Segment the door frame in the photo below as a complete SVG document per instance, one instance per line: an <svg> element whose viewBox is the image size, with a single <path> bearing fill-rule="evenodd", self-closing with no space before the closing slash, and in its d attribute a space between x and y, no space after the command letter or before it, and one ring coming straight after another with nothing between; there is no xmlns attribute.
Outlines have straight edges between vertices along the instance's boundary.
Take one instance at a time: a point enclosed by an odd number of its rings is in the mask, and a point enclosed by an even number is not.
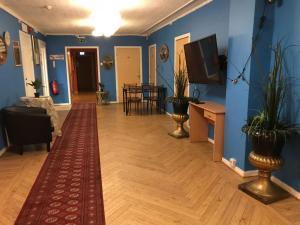
<svg viewBox="0 0 300 225"><path fill-rule="evenodd" d="M190 44L191 39L191 35L190 33L186 33L175 37L174 40L174 68L173 68L175 73L176 69L176 46L177 48L176 44L176 41L187 37ZM188 93L188 98L190 95L190 85L188 81L187 91ZM174 86L174 90L175 92L175 80L173 76ZM172 93L174 94L176 93Z"/></svg>
<svg viewBox="0 0 300 225"><path fill-rule="evenodd" d="M153 45L149 45L148 48L148 59L149 73L148 71L149 75L149 84L150 82L150 48L154 47L155 55L154 53L155 61L154 59L155 63L155 75L154 80L155 80L154 84L157 85L157 73L156 69L157 65L157 60L156 62L157 58L157 54L156 56L157 52L157 45L155 44L151 44Z"/></svg>
<svg viewBox="0 0 300 225"><path fill-rule="evenodd" d="M98 81L101 82L100 67L100 50L99 46L65 46L65 60L66 64L67 78L68 91L69 99L69 103L67 104L72 104L70 85L70 80L69 67L67 58L68 56L68 50L75 49L96 49L96 55L97 67L98 77Z"/></svg>
<svg viewBox="0 0 300 225"><path fill-rule="evenodd" d="M21 37L21 35L26 35L30 37L30 42L31 54L32 54L30 58L31 58L32 62L32 71L33 69L32 73L34 80L35 78L35 67L34 69L35 65L33 59L33 53L32 40L31 35L20 30L19 29L19 34L20 48L21 52L22 66L23 75L24 89L25 96L30 96L29 94L26 86L28 85L26 80L26 76L24 70L24 64L22 48ZM32 95L31 97L33 97Z"/></svg>
<svg viewBox="0 0 300 225"><path fill-rule="evenodd" d="M49 85L48 73L47 56L46 43L44 41L40 40L38 40L39 46L41 46L45 49L45 57L43 57L42 50L41 50L42 48L41 47L39 48L40 52L40 57L41 61L40 65L41 69L41 76L43 84L43 92L44 96L50 96Z"/></svg>
<svg viewBox="0 0 300 225"><path fill-rule="evenodd" d="M138 48L140 53L140 83L143 83L143 69L142 64L143 60L142 55L142 46L114 46L114 52L115 68L115 74L116 90L116 102L119 103L119 88L120 88L118 84L118 80L117 63L117 50L120 48Z"/></svg>

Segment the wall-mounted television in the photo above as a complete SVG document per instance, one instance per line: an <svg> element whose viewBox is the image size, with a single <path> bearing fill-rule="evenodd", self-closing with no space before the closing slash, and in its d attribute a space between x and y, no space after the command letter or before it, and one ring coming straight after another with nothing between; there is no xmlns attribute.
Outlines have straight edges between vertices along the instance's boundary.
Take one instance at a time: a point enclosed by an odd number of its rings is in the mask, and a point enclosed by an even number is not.
<svg viewBox="0 0 300 225"><path fill-rule="evenodd" d="M184 46L189 83L200 83L207 84L214 83L223 84L224 77L221 69L221 64L219 59L217 43L216 34L207 37L200 40L189 43Z"/></svg>

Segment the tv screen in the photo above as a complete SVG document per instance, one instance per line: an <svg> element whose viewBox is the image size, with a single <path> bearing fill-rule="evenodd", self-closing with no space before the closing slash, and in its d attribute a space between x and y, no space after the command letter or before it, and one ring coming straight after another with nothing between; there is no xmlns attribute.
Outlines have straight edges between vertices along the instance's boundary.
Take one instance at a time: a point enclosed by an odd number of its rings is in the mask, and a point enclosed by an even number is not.
<svg viewBox="0 0 300 225"><path fill-rule="evenodd" d="M184 46L186 61L188 75L190 83L202 83L206 84L211 83L222 83L222 79L220 70L220 66L217 45L216 36L215 34L210 36L194 42L189 43Z"/></svg>

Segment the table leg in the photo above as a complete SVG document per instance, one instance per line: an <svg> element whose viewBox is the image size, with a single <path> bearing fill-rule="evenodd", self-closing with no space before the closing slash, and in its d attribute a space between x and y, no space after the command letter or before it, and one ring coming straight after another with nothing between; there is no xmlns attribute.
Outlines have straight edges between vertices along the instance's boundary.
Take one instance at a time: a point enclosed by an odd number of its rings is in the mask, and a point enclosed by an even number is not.
<svg viewBox="0 0 300 225"><path fill-rule="evenodd" d="M224 153L224 115L222 114L216 116L216 119L214 131L214 138L215 140L213 154L213 160L216 161L221 161Z"/></svg>
<svg viewBox="0 0 300 225"><path fill-rule="evenodd" d="M207 141L208 139L208 122L204 117L204 110L194 106L190 104L190 141L192 142L196 142Z"/></svg>

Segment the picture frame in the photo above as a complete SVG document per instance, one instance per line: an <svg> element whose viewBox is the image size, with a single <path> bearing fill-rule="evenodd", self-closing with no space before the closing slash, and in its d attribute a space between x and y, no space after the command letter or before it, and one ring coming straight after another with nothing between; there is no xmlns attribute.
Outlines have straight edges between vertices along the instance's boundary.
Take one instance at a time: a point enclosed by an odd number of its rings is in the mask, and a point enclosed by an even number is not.
<svg viewBox="0 0 300 225"><path fill-rule="evenodd" d="M34 64L38 65L39 63L40 65L40 59L39 46L38 39L33 36L32 35L32 40L33 52L33 56Z"/></svg>
<svg viewBox="0 0 300 225"><path fill-rule="evenodd" d="M19 67L22 66L21 52L20 49L20 42L18 41L13 41L13 53L15 66Z"/></svg>

